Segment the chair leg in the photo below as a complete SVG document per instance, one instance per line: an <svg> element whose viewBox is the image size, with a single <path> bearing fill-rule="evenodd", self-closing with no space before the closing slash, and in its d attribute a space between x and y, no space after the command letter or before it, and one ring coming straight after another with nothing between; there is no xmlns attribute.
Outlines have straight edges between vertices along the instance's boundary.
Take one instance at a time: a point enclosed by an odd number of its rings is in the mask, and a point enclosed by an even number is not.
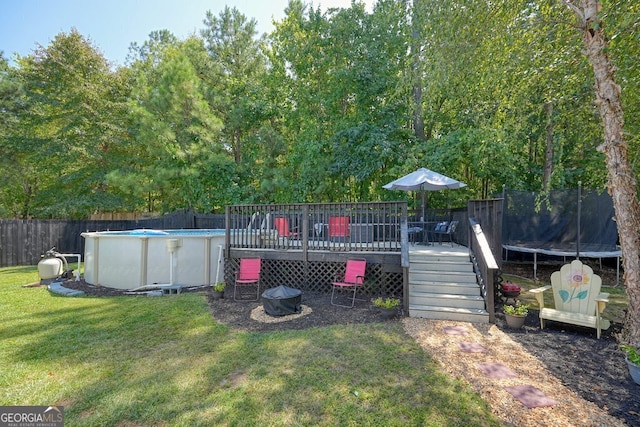
<svg viewBox="0 0 640 427"><path fill-rule="evenodd" d="M352 302L351 307L354 307L356 298L357 287L355 286L354 286Z"/></svg>
<svg viewBox="0 0 640 427"><path fill-rule="evenodd" d="M353 308L355 304L355 298L357 287L354 287L354 293L352 298L352 302L350 306L348 305L340 304L334 301L334 297L336 288L336 286L333 286L331 300L331 305L343 307L348 308Z"/></svg>
<svg viewBox="0 0 640 427"><path fill-rule="evenodd" d="M259 282L256 286L256 298L254 299L246 299L240 298L241 291L240 293L238 289L242 287L235 284L234 289L234 301L258 301L259 299L259 286L260 288Z"/></svg>

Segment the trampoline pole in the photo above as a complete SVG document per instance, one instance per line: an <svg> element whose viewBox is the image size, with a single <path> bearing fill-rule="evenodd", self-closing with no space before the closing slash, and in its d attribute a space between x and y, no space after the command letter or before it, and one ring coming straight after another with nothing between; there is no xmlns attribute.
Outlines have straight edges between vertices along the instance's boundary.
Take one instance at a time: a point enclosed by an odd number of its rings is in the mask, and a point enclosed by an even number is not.
<svg viewBox="0 0 640 427"><path fill-rule="evenodd" d="M577 206L577 240L576 255L576 259L580 259L580 248L581 226L581 201L582 185L580 180L578 183L578 195Z"/></svg>

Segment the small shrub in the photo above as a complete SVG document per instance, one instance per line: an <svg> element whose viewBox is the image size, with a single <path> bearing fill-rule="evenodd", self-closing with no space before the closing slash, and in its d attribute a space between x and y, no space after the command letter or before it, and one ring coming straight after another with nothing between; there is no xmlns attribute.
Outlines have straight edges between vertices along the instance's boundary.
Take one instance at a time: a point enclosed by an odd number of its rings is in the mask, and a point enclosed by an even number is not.
<svg viewBox="0 0 640 427"><path fill-rule="evenodd" d="M376 307L390 309L390 308L394 308L398 306L400 302L399 299L395 298L387 298L379 297L373 300L372 299L372 304Z"/></svg>
<svg viewBox="0 0 640 427"><path fill-rule="evenodd" d="M520 316L526 316L530 307L529 304L521 304L521 303L517 301L515 305L504 305L503 309L505 314Z"/></svg>
<svg viewBox="0 0 640 427"><path fill-rule="evenodd" d="M623 344L621 345L620 346L621 350L626 354L628 360L633 363L639 366L640 366L640 349L637 347L630 344Z"/></svg>

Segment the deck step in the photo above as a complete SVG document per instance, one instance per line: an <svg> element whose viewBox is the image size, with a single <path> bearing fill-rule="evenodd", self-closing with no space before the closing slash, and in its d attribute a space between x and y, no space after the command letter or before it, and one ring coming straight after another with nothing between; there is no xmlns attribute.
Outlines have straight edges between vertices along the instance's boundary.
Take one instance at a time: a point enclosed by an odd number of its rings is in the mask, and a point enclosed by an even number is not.
<svg viewBox="0 0 640 427"><path fill-rule="evenodd" d="M412 305L418 305L473 309L484 310L485 306L484 299L479 295L460 295L424 292L418 292L414 291L409 293L409 299Z"/></svg>
<svg viewBox="0 0 640 427"><path fill-rule="evenodd" d="M432 319L443 320L461 321L475 323L489 323L489 313L485 310L443 307L424 305L414 305L410 304L409 309L409 316L412 317Z"/></svg>
<svg viewBox="0 0 640 427"><path fill-rule="evenodd" d="M480 295L480 290L477 284L469 283L441 282L431 282L415 283L409 282L409 290L410 294L416 292L441 294L464 295L473 296Z"/></svg>
<svg viewBox="0 0 640 427"><path fill-rule="evenodd" d="M481 295L476 276L467 251L460 248L450 248L435 245L417 249L410 252L408 309L410 317L418 317L441 320L451 320L478 323L487 323L490 315L485 309L485 302Z"/></svg>
<svg viewBox="0 0 640 427"><path fill-rule="evenodd" d="M435 262L466 262L470 261L468 253L422 253L410 252L409 256L410 262L430 261Z"/></svg>
<svg viewBox="0 0 640 427"><path fill-rule="evenodd" d="M411 271L430 271L434 272L438 271L447 272L473 272L473 265L468 261L437 261L428 259L430 260L425 260L411 261Z"/></svg>
<svg viewBox="0 0 640 427"><path fill-rule="evenodd" d="M409 273L409 283L426 283L449 282L459 283L476 284L477 282L475 272L460 272L456 271L452 272L436 271L416 271L410 268Z"/></svg>

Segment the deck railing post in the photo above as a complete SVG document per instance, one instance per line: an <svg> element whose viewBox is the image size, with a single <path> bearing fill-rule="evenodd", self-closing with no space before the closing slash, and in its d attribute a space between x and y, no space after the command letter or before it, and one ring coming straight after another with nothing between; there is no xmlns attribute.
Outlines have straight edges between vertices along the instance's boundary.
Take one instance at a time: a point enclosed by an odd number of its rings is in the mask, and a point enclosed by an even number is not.
<svg viewBox="0 0 640 427"><path fill-rule="evenodd" d="M409 304L409 281L408 279L410 262L409 257L408 225L407 222L407 204L402 205L400 224L401 244L401 264L403 275L403 307L408 310Z"/></svg>
<svg viewBox="0 0 640 427"><path fill-rule="evenodd" d="M309 205L305 203L302 207L302 243L303 259L306 264L308 261L309 239Z"/></svg>
<svg viewBox="0 0 640 427"><path fill-rule="evenodd" d="M231 245L230 231L231 223L231 207L226 205L225 210L225 258L229 258L230 257Z"/></svg>

